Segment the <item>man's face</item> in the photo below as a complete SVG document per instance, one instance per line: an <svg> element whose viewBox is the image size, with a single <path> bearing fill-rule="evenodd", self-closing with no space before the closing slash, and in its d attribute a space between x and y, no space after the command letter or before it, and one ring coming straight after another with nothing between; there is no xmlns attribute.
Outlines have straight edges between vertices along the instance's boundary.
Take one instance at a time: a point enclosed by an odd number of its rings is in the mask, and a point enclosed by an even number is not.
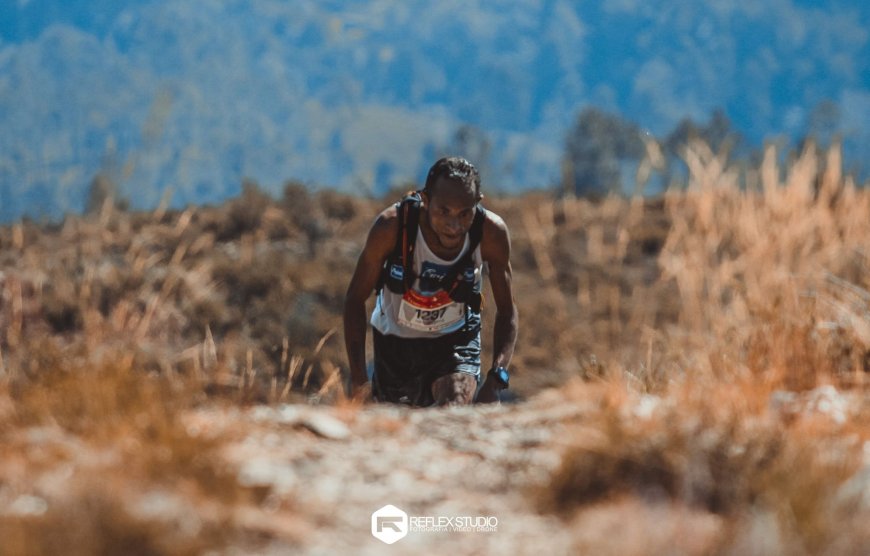
<svg viewBox="0 0 870 556"><path fill-rule="evenodd" d="M466 234L470 228L474 218L476 204L479 200L476 195L473 188L467 187L459 181L441 177L431 187L432 191L428 194L424 193L424 204L429 224L441 247L445 249L456 249L462 246Z"/></svg>

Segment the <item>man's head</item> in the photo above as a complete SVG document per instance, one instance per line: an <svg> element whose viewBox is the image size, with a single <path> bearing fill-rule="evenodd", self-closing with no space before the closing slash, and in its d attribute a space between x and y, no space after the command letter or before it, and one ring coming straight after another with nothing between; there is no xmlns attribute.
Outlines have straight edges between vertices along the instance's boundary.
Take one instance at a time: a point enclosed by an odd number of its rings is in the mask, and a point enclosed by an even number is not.
<svg viewBox="0 0 870 556"><path fill-rule="evenodd" d="M427 176L423 191L431 197L433 189L437 186L437 182L442 179L458 182L464 185L468 190L473 191L478 200L482 197L480 193L480 179L479 172L470 162L463 158L459 157L445 157L438 160L430 169Z"/></svg>
<svg viewBox="0 0 870 556"><path fill-rule="evenodd" d="M437 240L442 248L450 250L460 248L473 221L476 205L481 199L479 174L475 167L465 159L458 157L446 157L437 161L429 171L423 191L423 205L427 224L434 233Z"/></svg>

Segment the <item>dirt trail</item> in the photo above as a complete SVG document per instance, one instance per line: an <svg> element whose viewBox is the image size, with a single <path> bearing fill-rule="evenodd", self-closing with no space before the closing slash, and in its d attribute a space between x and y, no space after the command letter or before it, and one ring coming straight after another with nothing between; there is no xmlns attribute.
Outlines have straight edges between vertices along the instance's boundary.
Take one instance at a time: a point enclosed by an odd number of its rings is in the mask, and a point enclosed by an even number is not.
<svg viewBox="0 0 870 556"><path fill-rule="evenodd" d="M531 501L528 490L544 483L559 460L560 434L565 423L589 410L577 404L559 404L554 397L543 394L525 403L438 409L411 409L402 407L370 406L358 411L332 407L291 405L218 413L211 409L193 416L193 426L244 428L245 437L225 446L226 459L239 468L239 478L245 485L270 491L264 505L277 515L290 511L304 521L298 526L302 545L292 549L312 554L381 554L388 548L392 553L507 554L537 554L544 546L549 554L571 553L565 526L554 517L538 514ZM390 547L371 535L371 513L388 504L399 507L410 516L493 516L499 519L496 532L411 532ZM275 540L266 550L284 554L290 547Z"/></svg>

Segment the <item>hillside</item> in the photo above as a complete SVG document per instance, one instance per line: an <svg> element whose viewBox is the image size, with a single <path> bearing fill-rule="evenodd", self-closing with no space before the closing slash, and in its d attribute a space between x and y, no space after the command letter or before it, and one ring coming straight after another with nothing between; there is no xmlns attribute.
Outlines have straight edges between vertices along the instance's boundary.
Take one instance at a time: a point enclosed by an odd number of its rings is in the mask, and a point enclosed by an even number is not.
<svg viewBox="0 0 870 556"><path fill-rule="evenodd" d="M120 211L108 197L94 213L47 227L28 222L0 228L0 533L8 554L99 553L182 554L217 552L377 554L387 547L371 535L371 513L390 503L416 517L496 517L498 530L485 532L409 532L395 550L477 553L550 553L823 554L862 553L870 549L870 407L867 380L870 364L870 195L841 174L840 153L807 151L791 166L780 169L769 151L748 191L735 186L736 175L700 144L686 155L693 175L688 189L656 199L557 199L543 193L485 199L512 229L514 272L522 328L514 368L515 400L492 406L416 409L355 404L343 396L344 361L339 328L343 291L370 221L384 203L288 184L278 200L248 184L243 195L220 206L141 212Z"/></svg>

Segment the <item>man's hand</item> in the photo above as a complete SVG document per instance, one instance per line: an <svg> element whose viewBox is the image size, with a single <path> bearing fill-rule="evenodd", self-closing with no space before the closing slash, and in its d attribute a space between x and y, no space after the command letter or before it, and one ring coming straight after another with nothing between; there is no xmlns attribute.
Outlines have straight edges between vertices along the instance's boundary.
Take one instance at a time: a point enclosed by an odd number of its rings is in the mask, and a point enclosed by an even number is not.
<svg viewBox="0 0 870 556"><path fill-rule="evenodd" d="M478 393L475 403L491 403L499 401L498 393L503 387L494 376L488 375L484 381Z"/></svg>

